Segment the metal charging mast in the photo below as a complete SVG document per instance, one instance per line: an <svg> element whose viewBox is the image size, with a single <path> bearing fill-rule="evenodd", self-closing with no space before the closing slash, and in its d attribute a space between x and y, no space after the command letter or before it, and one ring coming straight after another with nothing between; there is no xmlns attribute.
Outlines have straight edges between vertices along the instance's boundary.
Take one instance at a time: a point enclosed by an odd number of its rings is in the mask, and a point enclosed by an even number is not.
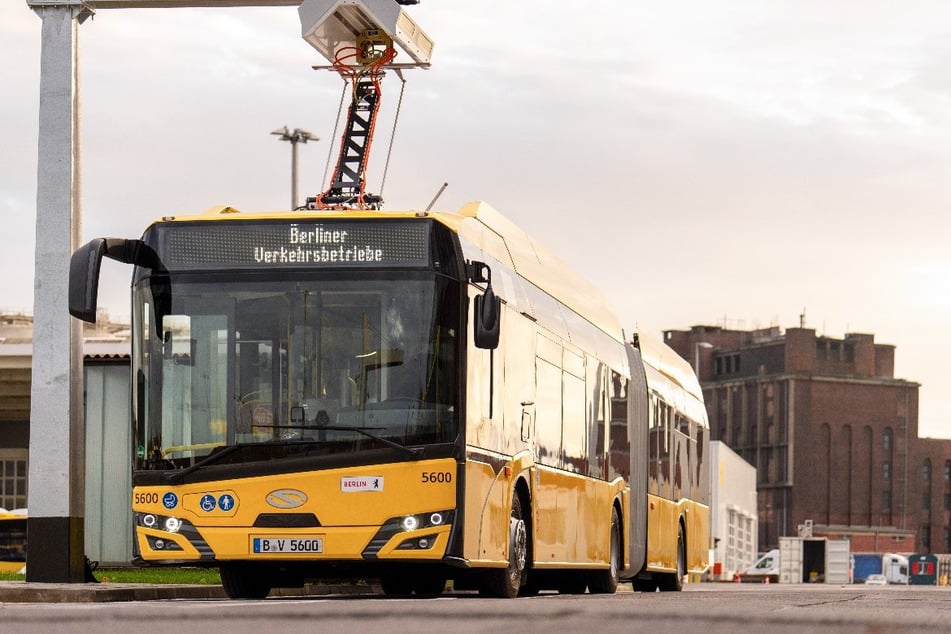
<svg viewBox="0 0 951 634"><path fill-rule="evenodd" d="M336 70L348 83L351 93L346 122L341 137L337 161L327 189L319 195L307 198L307 207L311 209L381 209L383 196L366 192L366 167L374 135L381 95L381 82L386 69L428 68L434 43L403 10L401 5L416 4L414 0L305 0L299 7L303 37L330 62L330 66L316 67ZM413 62L394 63L400 53L407 55Z"/></svg>

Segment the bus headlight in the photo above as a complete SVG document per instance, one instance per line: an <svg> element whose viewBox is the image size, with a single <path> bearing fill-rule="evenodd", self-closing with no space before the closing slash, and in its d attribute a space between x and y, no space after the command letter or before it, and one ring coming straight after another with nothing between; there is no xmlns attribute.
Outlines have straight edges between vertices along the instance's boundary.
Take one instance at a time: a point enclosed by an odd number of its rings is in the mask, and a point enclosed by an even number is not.
<svg viewBox="0 0 951 634"><path fill-rule="evenodd" d="M398 520L399 528L403 531L412 531L446 525L451 523L452 519L452 511L436 511L436 512L414 515L408 515L403 517Z"/></svg>
<svg viewBox="0 0 951 634"><path fill-rule="evenodd" d="M175 516L166 516L149 513L139 514L141 513L135 513L135 521L137 525L150 529L158 530L162 530L169 533L179 533L189 525L187 521Z"/></svg>
<svg viewBox="0 0 951 634"><path fill-rule="evenodd" d="M455 515L455 510L450 510L433 511L410 515L391 517L384 523L365 549L362 554L366 558L377 558L381 550L386 544L395 544L395 548L399 550L432 550L438 542L438 537L451 529Z"/></svg>

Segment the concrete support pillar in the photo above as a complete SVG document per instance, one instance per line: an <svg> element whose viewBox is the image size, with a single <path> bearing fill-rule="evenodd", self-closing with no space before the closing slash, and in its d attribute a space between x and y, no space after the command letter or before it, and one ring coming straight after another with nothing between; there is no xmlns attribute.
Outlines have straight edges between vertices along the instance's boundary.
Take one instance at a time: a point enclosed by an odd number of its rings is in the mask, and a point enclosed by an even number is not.
<svg viewBox="0 0 951 634"><path fill-rule="evenodd" d="M34 1L28 2L42 20L34 306L30 431L28 544L27 580L39 582L84 582L84 445L82 347L81 325L68 314L68 272L70 256L81 239L77 57L78 26L91 12L81 0Z"/></svg>

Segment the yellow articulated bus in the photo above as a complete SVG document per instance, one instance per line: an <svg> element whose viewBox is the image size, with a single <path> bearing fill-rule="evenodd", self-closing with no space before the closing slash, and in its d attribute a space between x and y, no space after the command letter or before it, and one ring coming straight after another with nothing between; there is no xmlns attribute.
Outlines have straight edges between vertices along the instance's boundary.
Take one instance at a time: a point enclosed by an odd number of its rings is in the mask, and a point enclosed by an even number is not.
<svg viewBox="0 0 951 634"><path fill-rule="evenodd" d="M436 596L451 579L455 589L476 589L488 596L514 597L551 589L567 593L612 593L626 579L637 588L679 590L686 574L706 568L709 543L708 429L700 389L691 367L662 343L624 335L601 293L486 204L472 203L455 212L304 211L250 215L225 207L190 217L166 217L150 226L140 240L96 239L75 252L71 261L70 313L94 321L99 270L103 256L133 265L133 424L136 447L133 469L134 544L137 563L218 566L227 595L234 598L265 597L273 587L290 587L321 579L378 579L385 594Z"/></svg>
<svg viewBox="0 0 951 634"><path fill-rule="evenodd" d="M27 514L26 509L17 509L9 511L0 507L0 572L9 573L25 573L27 536Z"/></svg>

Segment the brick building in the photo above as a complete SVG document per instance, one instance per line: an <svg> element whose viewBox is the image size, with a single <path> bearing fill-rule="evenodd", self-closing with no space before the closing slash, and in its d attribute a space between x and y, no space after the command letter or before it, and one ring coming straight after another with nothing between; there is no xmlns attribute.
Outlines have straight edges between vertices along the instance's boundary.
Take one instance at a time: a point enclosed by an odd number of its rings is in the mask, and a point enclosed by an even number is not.
<svg viewBox="0 0 951 634"><path fill-rule="evenodd" d="M688 331L665 331L665 342L697 367L711 424L711 439L722 441L757 469L757 498L760 549L776 547L779 536L796 535L798 526L811 519L816 535L849 536L853 552L951 552L951 440L918 438L918 383L894 377L895 346L875 343L873 334L848 334L841 339L816 335L815 329L801 328L742 331L710 326L694 326Z"/></svg>

